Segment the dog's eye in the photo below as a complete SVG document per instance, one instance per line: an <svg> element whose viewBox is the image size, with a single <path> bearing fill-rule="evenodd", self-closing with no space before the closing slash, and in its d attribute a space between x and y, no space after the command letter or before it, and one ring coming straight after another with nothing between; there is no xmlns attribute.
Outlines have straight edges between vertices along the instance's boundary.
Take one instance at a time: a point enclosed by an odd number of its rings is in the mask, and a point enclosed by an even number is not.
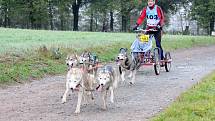
<svg viewBox="0 0 215 121"><path fill-rule="evenodd" d="M76 83L78 81L73 81Z"/></svg>
<svg viewBox="0 0 215 121"><path fill-rule="evenodd" d="M100 80L102 79L101 77Z"/></svg>

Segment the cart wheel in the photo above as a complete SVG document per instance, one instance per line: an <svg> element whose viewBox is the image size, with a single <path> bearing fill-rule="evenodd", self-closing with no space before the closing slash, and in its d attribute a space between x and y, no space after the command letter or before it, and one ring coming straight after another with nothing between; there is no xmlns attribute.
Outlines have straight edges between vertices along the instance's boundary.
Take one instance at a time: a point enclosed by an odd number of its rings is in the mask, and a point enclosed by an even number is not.
<svg viewBox="0 0 215 121"><path fill-rule="evenodd" d="M165 68L166 72L170 72L171 68L171 62L165 62ZM170 52L166 52L165 57L165 61L169 61L171 58Z"/></svg>
<svg viewBox="0 0 215 121"><path fill-rule="evenodd" d="M155 74L158 75L160 74L160 68L161 70L160 63L160 57L159 50L160 49L156 48L154 50L154 61L155 65L154 66Z"/></svg>

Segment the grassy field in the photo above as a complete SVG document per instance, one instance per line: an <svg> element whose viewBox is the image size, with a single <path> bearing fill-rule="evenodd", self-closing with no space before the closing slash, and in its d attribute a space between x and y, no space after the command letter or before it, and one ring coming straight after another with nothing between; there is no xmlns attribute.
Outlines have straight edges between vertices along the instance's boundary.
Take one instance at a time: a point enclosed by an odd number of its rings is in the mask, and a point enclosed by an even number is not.
<svg viewBox="0 0 215 121"><path fill-rule="evenodd" d="M191 89L186 92L179 97L176 102L175 102L167 109L160 115L154 118L153 121L215 121L215 72L213 72L213 73L209 75L201 81L202 82L196 85Z"/></svg>
<svg viewBox="0 0 215 121"><path fill-rule="evenodd" d="M105 33L75 32L55 31L47 31L43 30L39 31L35 30L29 30L9 29L2 29L4 28L0 29L0 53L14 52L18 52L28 51L30 48L30 51L37 49L42 46L44 45L48 47L49 48L55 47L66 48L72 48L76 50L82 49L85 48L90 48L97 47L102 45L104 46L114 44L118 42L123 42L127 43L128 42L134 38L134 34L125 34L117 33L119 34L109 33Z"/></svg>
<svg viewBox="0 0 215 121"><path fill-rule="evenodd" d="M65 58L68 53L74 52L80 53L85 50L89 50L97 54L102 62L113 61L120 47L124 47L129 48L132 42L134 41L136 34L128 33L109 33L87 32L70 32L60 31L30 30L10 29L0 28L0 84L9 84L14 82L21 83L24 81L29 80L41 78L47 75L52 75L61 74L66 72ZM162 44L165 49L169 51L181 48L190 48L195 46L208 45L215 44L215 37L193 36L182 36L164 35L163 38ZM60 53L62 53L62 57L59 59L54 59L51 52L57 48L60 48Z"/></svg>

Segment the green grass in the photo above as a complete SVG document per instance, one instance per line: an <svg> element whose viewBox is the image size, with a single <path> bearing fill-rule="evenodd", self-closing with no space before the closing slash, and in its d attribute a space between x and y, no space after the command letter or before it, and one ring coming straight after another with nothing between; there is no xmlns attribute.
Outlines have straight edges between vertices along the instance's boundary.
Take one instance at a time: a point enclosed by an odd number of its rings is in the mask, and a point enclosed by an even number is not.
<svg viewBox="0 0 215 121"><path fill-rule="evenodd" d="M58 31L32 30L10 29L0 28L0 84L9 84L15 82L22 83L23 81L41 78L47 75L51 75L62 74L66 72L65 58L68 53L74 52L80 53L85 50L89 50L97 54L101 61L105 62L113 60L118 52L119 48L124 47L129 48L132 42L134 41L136 34L128 33L110 33L88 32L80 32ZM165 50L173 50L181 48L190 48L196 46L208 45L215 44L215 37L197 36L180 36L164 35L163 37L162 44ZM58 59L52 59L52 50L60 47L60 51L62 54L62 58ZM48 50L44 52L42 48L44 45Z"/></svg>
<svg viewBox="0 0 215 121"><path fill-rule="evenodd" d="M171 106L158 116L151 120L156 121L215 121L215 72L212 73L205 78L204 77L203 81L196 85L191 89L184 93L178 98L176 102L174 102Z"/></svg>
<svg viewBox="0 0 215 121"><path fill-rule="evenodd" d="M48 47L49 48L55 47L66 48L73 48L77 50L85 48L93 47L97 47L103 45L103 46L113 44L117 42L130 42L130 40L134 38L134 34L116 33L118 34L111 33L81 32L75 32L55 31L47 31L43 30L39 31L35 30L27 30L11 29L7 29L1 28L0 31L0 53L17 52L29 51L29 48L31 52L33 48L34 49L37 49L42 46L44 45Z"/></svg>

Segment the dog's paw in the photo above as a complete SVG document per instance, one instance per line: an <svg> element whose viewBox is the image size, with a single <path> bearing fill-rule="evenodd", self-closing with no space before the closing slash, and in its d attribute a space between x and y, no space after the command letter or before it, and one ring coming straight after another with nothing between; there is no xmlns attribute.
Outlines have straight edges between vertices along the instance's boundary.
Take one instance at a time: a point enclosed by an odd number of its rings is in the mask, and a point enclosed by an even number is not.
<svg viewBox="0 0 215 121"><path fill-rule="evenodd" d="M73 113L78 114L80 113L80 110L77 110Z"/></svg>
<svg viewBox="0 0 215 121"><path fill-rule="evenodd" d="M61 103L63 104L66 103L66 99L62 99Z"/></svg>
<svg viewBox="0 0 215 121"><path fill-rule="evenodd" d="M124 75L123 77L122 75L121 79L124 83L125 80Z"/></svg>
<svg viewBox="0 0 215 121"><path fill-rule="evenodd" d="M107 107L103 107L102 110L102 111L106 111L107 109Z"/></svg>

